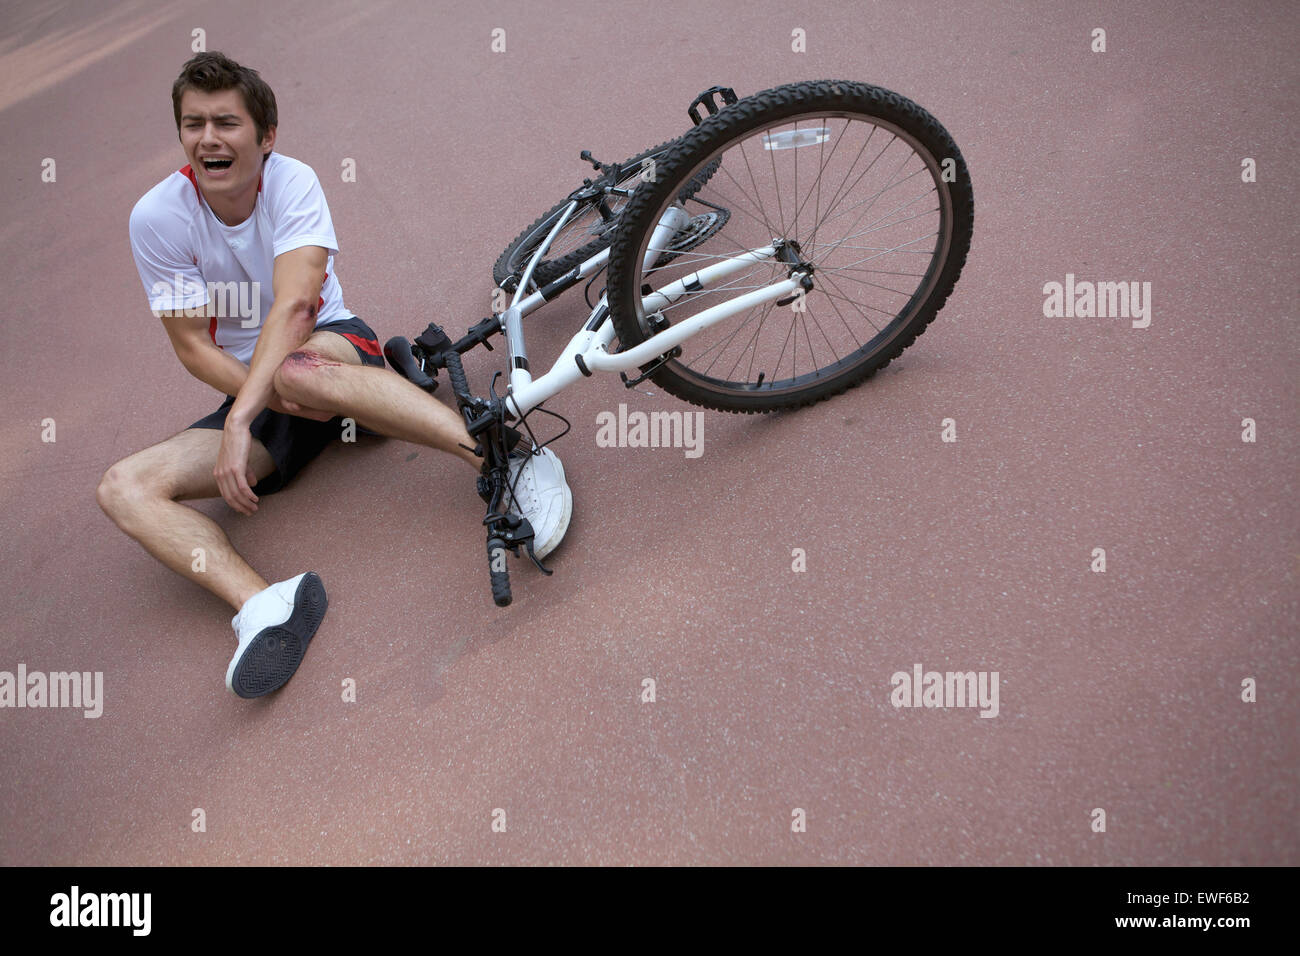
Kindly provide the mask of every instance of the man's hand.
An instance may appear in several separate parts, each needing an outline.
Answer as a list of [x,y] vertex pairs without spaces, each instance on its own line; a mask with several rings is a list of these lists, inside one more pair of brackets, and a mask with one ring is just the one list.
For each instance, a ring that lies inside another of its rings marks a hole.
[[257,509],[258,497],[252,492],[252,485],[256,484],[257,478],[249,465],[252,437],[247,427],[228,423],[224,431],[214,475],[223,498],[231,508],[245,515],[252,515]]
[[[214,474],[223,498],[231,508],[249,516],[257,510],[258,498],[251,489],[258,481],[248,462],[251,451],[252,436],[247,426],[240,428],[229,425],[223,430],[223,437]],[[273,391],[271,401],[268,406],[273,411],[320,421],[328,421],[335,417],[334,413],[305,407],[283,398]]]

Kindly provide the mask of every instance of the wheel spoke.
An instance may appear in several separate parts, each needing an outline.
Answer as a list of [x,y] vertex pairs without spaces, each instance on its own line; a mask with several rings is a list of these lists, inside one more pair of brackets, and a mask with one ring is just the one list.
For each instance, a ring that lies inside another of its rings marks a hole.
[[[870,320],[862,310],[862,306],[857,299],[844,294],[837,283],[827,276],[827,282],[837,291],[838,295],[833,295],[825,290],[820,290],[830,298],[835,298],[845,302],[857,309],[870,323]],[[878,308],[870,305],[866,307],[888,317],[891,321],[897,316],[897,312]]]
[[[911,174],[902,180],[885,187],[874,195],[863,201],[866,203],[866,207],[851,227],[851,229],[856,229],[862,219],[870,210],[871,206],[880,195],[897,185],[900,185],[912,176],[927,170],[924,166],[915,173]],[[844,212],[825,220],[819,225],[824,225],[852,211],[857,206],[854,206]],[[862,205],[861,202],[856,205]],[[904,164],[907,162],[905,158]]]
[[[932,239],[936,237],[938,233],[929,233],[929,234],[904,241],[892,247],[880,250],[876,254],[859,259],[847,265],[834,267],[837,269],[847,269],[859,266],[861,263],[871,261],[885,255],[902,250],[902,247],[928,239]],[[932,254],[932,249],[928,251]],[[836,246],[837,249],[842,247]]]
[[839,355],[833,344],[813,312],[809,306],[807,313],[808,317],[812,318],[814,324],[818,329],[830,350],[835,357],[837,363],[841,360]]
[[[855,282],[905,297],[910,297],[914,290],[908,291],[896,289],[853,276],[843,275],[839,275],[839,278]],[[822,272],[819,275],[829,280],[830,275],[839,273]]]
[[[761,201],[756,195],[754,205],[758,212],[757,216],[747,210],[742,210],[762,222],[771,236],[779,235],[767,217],[766,212],[762,207]],[[718,170],[728,177],[745,198],[749,198],[743,187],[730,173],[725,164]],[[744,159],[752,182],[757,193],[757,183],[753,181],[753,172],[749,167],[748,160],[744,155],[742,146],[741,154]],[[718,205],[725,205],[725,202],[719,202]]]
[[[829,216],[831,212],[838,203],[844,186],[873,138],[877,128],[873,126],[853,160],[840,183],[828,201],[825,215]],[[809,237],[810,250],[814,245],[817,229],[824,220],[820,215],[816,220]],[[839,139],[843,139],[848,130],[849,122],[846,118],[844,128]],[[873,160],[864,172],[868,172],[876,160]]]
[[849,233],[833,244],[837,247],[850,239],[855,239],[867,234],[907,222],[924,215],[941,212],[938,208],[923,210],[912,216],[891,222],[884,222],[890,216],[912,204],[918,199],[924,198],[930,193],[925,193],[888,211],[872,222],[864,229],[856,233]]
[[[837,297],[827,296],[827,300],[840,319],[846,330],[853,339],[855,343],[861,344],[859,336],[854,332],[847,322],[835,301]],[[880,330],[872,324],[872,328],[877,332]],[[867,322],[871,324],[868,317]],[[849,304],[856,304],[851,302]]]
[[767,303],[761,313],[756,309],[750,310],[750,317],[738,325],[732,333],[724,339],[720,340],[699,355],[700,360],[716,348],[721,347],[714,359],[702,372],[707,373],[722,355],[735,338],[756,315],[760,316],[759,322],[755,329],[755,338],[761,329],[761,325],[765,319],[766,314],[770,309],[771,303]]
[[[829,205],[825,215],[814,227],[809,237],[810,247],[815,250],[818,231],[824,224],[837,218],[831,215],[834,209],[871,170],[892,144],[897,137],[893,137],[876,155],[854,182],[852,186],[840,196],[836,197],[833,203]],[[868,137],[868,141],[874,133],[874,129]]]

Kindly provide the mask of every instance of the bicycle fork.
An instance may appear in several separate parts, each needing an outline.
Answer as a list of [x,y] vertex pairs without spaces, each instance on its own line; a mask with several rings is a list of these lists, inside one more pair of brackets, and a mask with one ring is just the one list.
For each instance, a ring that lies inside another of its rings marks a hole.
[[507,552],[518,555],[521,546],[538,569],[548,575],[554,573],[540,562],[533,550],[534,530],[526,518],[506,511],[506,494],[510,490],[509,455],[523,435],[507,424],[505,403],[493,393],[490,399],[477,398],[471,391],[459,351],[479,343],[489,347],[486,340],[500,328],[494,320],[484,320],[460,342],[453,344],[441,328],[432,323],[416,341],[416,349],[400,337],[389,341],[384,352],[401,374],[432,393],[436,386],[435,377],[439,368],[445,368],[468,434],[476,444],[472,450],[484,460],[475,489],[488,506],[483,522],[487,530],[487,551],[493,600],[499,607],[510,605],[512,598],[506,559]]

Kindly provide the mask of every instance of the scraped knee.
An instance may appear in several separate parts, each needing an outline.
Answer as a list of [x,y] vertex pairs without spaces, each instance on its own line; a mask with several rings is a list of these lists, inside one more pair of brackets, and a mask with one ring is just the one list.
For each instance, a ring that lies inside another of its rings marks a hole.
[[320,353],[305,348],[295,350],[287,355],[278,368],[273,378],[273,384],[276,392],[296,401],[295,395],[304,395],[304,388],[309,387],[310,381],[320,374],[327,374],[333,369],[339,367],[340,363]]

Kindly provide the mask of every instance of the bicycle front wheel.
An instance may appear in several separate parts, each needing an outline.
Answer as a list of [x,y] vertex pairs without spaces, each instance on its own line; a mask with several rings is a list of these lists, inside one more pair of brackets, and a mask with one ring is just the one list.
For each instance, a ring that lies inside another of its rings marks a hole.
[[[656,181],[640,186],[625,208],[611,246],[608,287],[612,320],[622,349],[632,348],[660,329],[701,314],[706,309],[794,277],[802,283],[797,292],[740,310],[683,341],[681,354],[659,364],[651,377],[668,392],[695,404],[726,411],[762,412],[811,404],[859,384],[895,358],[921,334],[950,295],[969,251],[973,225],[973,193],[965,162],[948,132],[922,107],[888,90],[851,81],[793,83],[756,94],[725,108],[682,137],[657,170]],[[674,236],[675,255],[647,255],[659,219],[675,204],[684,205],[697,234],[687,243]],[[698,282],[699,272],[757,250],[769,251],[714,281]],[[714,174],[684,202],[678,192],[705,167]],[[654,293],[667,287],[671,302]]]

